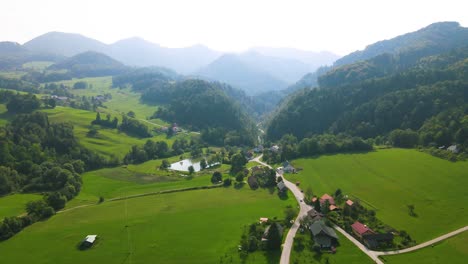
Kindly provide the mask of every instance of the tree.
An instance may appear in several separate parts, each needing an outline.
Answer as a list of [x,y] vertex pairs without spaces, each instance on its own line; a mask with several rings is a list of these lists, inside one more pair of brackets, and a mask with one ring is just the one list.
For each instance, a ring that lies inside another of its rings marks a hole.
[[171,166],[168,160],[167,159],[163,159],[161,165],[160,164],[160,169],[166,169],[170,167]]
[[245,176],[243,172],[241,171],[236,174],[236,178],[235,178],[238,183],[244,182],[243,181],[243,180]]
[[133,111],[129,111],[127,114],[128,117],[135,118],[136,116],[135,112]]
[[189,174],[192,175],[195,171],[194,167],[192,165],[188,167]]
[[413,217],[416,217],[417,216],[414,210],[415,210],[415,206],[412,204],[408,205],[407,206],[409,215]]
[[219,171],[215,171],[212,176],[211,178],[211,182],[214,183],[218,183],[222,181],[222,175]]
[[247,161],[244,156],[240,153],[235,153],[231,158],[231,171],[232,173],[236,173],[244,169],[245,165],[247,162]]
[[285,222],[287,225],[291,225],[290,221],[294,219],[296,216],[297,215],[296,210],[295,211],[292,207],[288,207],[284,210],[285,218]]
[[225,180],[224,178],[223,185],[224,186],[226,187],[231,185],[232,184],[232,180],[230,178],[226,178]]
[[55,210],[59,210],[65,207],[66,201],[67,203],[67,198],[58,192],[54,192],[48,195],[47,194],[46,200],[49,205]]
[[318,198],[316,198],[316,201],[314,203],[314,208],[317,212],[321,212],[321,206],[320,199]]
[[202,159],[200,162],[200,166],[203,171],[206,167],[207,169],[207,163],[205,159]]
[[271,224],[266,238],[268,239],[267,242],[267,249],[271,251],[279,250],[281,246],[282,241],[281,239],[281,235],[278,226],[280,224],[276,223],[272,223],[274,224]]

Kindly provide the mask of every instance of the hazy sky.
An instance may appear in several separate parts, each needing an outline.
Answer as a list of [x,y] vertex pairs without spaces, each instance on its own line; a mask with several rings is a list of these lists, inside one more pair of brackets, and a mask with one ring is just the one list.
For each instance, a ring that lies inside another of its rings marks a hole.
[[368,44],[415,30],[437,21],[458,21],[463,26],[468,26],[468,1],[464,0],[423,1],[377,0],[286,0],[235,0],[231,1],[215,0],[130,0],[1,0],[0,31],[0,40],[10,40],[22,43],[41,34],[51,31],[57,31],[77,33],[108,43],[124,38],[139,36],[147,40],[169,47],[184,47],[199,43],[220,51],[241,51],[253,46],[288,47],[314,51],[327,50],[343,55],[358,49],[362,49]]

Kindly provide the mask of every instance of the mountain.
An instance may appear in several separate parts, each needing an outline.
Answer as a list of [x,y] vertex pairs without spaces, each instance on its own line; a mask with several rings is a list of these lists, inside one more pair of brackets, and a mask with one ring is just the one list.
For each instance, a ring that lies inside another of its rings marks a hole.
[[[468,87],[468,41],[466,41],[466,30],[462,28],[453,31],[453,24],[442,23],[437,26],[432,25],[422,31],[425,39],[437,40],[442,34],[445,39],[438,42],[433,41],[424,45],[415,46],[413,37],[407,34],[403,35],[413,40],[405,42],[410,46],[399,46],[397,54],[388,53],[378,54],[370,59],[336,67],[319,77],[319,89],[308,88],[297,91],[284,100],[280,107],[271,117],[267,130],[267,137],[273,140],[290,133],[299,138],[303,138],[315,134],[330,133],[335,134],[344,133],[365,138],[384,137],[396,129],[410,129],[425,145],[464,144],[461,136],[468,132],[461,129],[464,109],[468,106],[468,95],[466,87]],[[449,127],[439,127],[439,133],[433,123],[437,115],[440,121],[441,115],[446,118],[448,123],[453,124]],[[440,26],[446,27],[447,32],[442,31]],[[423,127],[433,127],[429,132]],[[429,27],[434,35],[427,33]],[[462,119],[456,118],[461,115]],[[447,113],[458,113],[452,115]],[[417,31],[419,36],[421,31]]]
[[221,53],[210,49],[201,45],[196,45],[185,48],[166,48],[156,44],[152,43],[140,38],[131,38],[122,40],[110,45],[107,50],[106,53],[128,65],[141,66],[158,66],[170,68],[184,74],[192,73],[216,59]]
[[50,61],[54,62],[63,59],[63,56],[47,53],[36,52],[32,52],[27,49],[23,46],[18,43],[14,42],[0,42],[0,70],[13,70],[17,68],[21,68],[24,63],[31,61]]
[[378,55],[386,53],[394,54],[401,53],[407,53],[409,52],[420,57],[422,57],[440,53],[455,48],[465,46],[468,42],[468,28],[462,28],[458,22],[438,22],[430,25],[417,31],[409,33],[387,40],[377,42],[368,46],[362,51],[356,51],[336,61],[334,66],[339,66],[369,59]]
[[33,39],[27,42],[23,46],[31,51],[48,53],[57,54],[69,57],[83,52],[90,51],[103,52],[106,48],[106,44],[90,38],[83,36],[79,34],[56,32],[49,32]]
[[66,70],[72,73],[72,77],[89,77],[110,75],[114,75],[122,73],[128,69],[128,68],[121,63],[106,55],[101,53],[90,51],[86,51],[88,52],[81,53],[57,63],[50,66],[48,69],[53,70]]
[[310,72],[314,71],[321,66],[332,65],[340,56],[330,52],[326,51],[319,52],[307,51],[297,49],[289,48],[282,48],[260,47],[255,47],[249,50],[254,51],[259,53],[265,56],[296,60],[306,64],[310,66]]
[[202,45],[196,45],[185,48],[168,48],[152,43],[140,38],[132,38],[121,40],[109,45],[93,39],[77,34],[57,32],[50,32],[26,42],[23,46],[29,50],[35,52],[43,52],[62,55],[67,57],[72,56],[88,51],[100,52],[112,57],[128,65],[137,66],[158,66],[171,68],[184,74],[191,73],[208,64],[220,56],[220,52],[214,51]]
[[306,75],[294,85],[290,86],[289,90],[295,90],[307,87],[317,87],[319,82],[321,88],[342,84],[345,79],[347,83],[363,80],[369,77],[376,77],[404,70],[415,65],[422,58],[426,56],[435,55],[454,49],[466,46],[468,42],[468,28],[463,28],[456,22],[438,22],[430,25],[417,31],[398,36],[389,40],[383,40],[367,46],[364,50],[354,52],[339,59],[334,63],[332,67],[324,67],[315,72],[310,73]]
[[230,84],[245,91],[249,94],[257,94],[263,92],[285,89],[289,84],[294,82],[309,71],[310,67],[302,62],[295,60],[264,56],[256,52],[247,52],[240,54],[228,54],[222,56],[204,68],[197,72],[198,75]]

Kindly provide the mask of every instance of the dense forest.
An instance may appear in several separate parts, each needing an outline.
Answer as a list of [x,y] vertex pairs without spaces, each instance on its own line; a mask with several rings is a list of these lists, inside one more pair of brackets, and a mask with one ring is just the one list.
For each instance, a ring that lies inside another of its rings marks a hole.
[[[156,104],[160,106],[153,116],[155,118],[160,118],[169,122],[178,124],[193,130],[201,130],[202,138],[208,143],[216,145],[251,145],[255,142],[256,128],[248,113],[252,114],[254,110],[252,99],[248,97],[241,91],[224,84],[193,79],[181,80],[172,72],[158,68],[147,68],[137,70],[121,75],[113,77],[113,87],[120,87],[131,86],[133,90],[141,93],[141,101],[148,104]],[[232,98],[239,98],[238,102]]]
[[[385,67],[392,67],[396,64],[391,63],[392,55],[382,55],[369,61],[359,62],[353,65],[343,66],[342,73],[338,71],[332,72],[320,79],[325,85],[319,89],[307,89],[301,90],[290,96],[272,118],[266,133],[270,139],[279,139],[282,135],[290,133],[301,139],[315,134],[330,133],[344,133],[365,138],[373,138],[386,135],[396,129],[411,130],[421,134],[421,141],[417,143],[429,146],[457,144],[467,147],[465,142],[457,135],[464,134],[462,126],[465,116],[461,114],[446,115],[447,123],[460,124],[449,126],[453,129],[445,130],[443,138],[433,131],[429,137],[424,127],[430,127],[429,123],[435,122],[432,118],[444,112],[453,112],[462,113],[468,98],[468,59],[468,47],[453,49],[448,53],[420,58],[414,66],[402,71],[390,70],[390,74],[381,74],[386,72]],[[361,67],[359,65],[371,64],[383,58],[390,59],[387,63],[375,64],[376,72],[373,68]]]

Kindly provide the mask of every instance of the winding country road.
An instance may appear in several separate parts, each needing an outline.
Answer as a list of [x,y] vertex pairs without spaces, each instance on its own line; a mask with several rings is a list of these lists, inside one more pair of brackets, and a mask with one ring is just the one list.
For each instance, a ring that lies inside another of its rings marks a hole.
[[[413,247],[394,251],[374,251],[369,249],[356,239],[341,228],[335,225],[334,228],[348,239],[360,249],[364,253],[370,257],[375,263],[384,264],[379,258],[379,256],[402,254],[418,250],[459,234],[468,230],[468,225],[459,229]],[[307,212],[313,208],[303,202],[304,196],[303,194],[297,186],[286,179],[281,174],[277,174],[277,176],[282,176],[284,182],[286,186],[294,195],[299,204],[300,211],[294,223],[290,229],[284,242],[280,262],[280,264],[289,264],[290,255],[296,233],[300,225],[299,221],[303,216],[307,215]],[[273,168],[266,163],[260,161],[263,155],[261,155],[251,160],[269,168]]]

